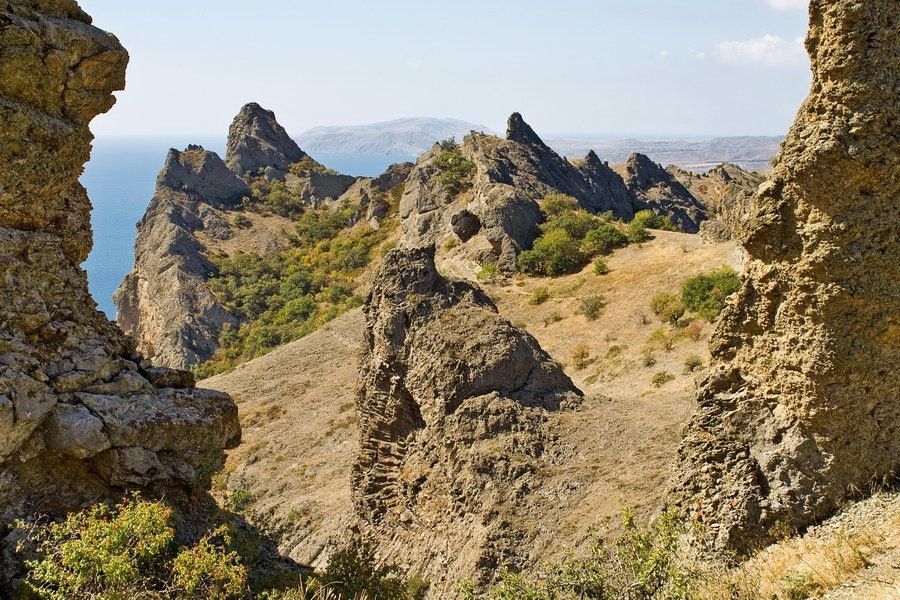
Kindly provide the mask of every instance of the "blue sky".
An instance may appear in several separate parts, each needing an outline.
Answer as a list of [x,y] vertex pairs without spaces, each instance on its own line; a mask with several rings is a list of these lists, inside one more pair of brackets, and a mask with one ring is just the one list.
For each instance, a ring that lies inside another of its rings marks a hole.
[[80,0],[98,27],[115,32],[132,55],[127,88],[110,114],[97,118],[92,128],[99,134],[223,134],[241,104],[254,100],[273,110],[292,134],[317,125],[358,124],[408,116],[456,117],[501,130],[509,113],[519,110],[540,133],[654,136],[783,134],[809,87],[809,66],[800,42],[807,29],[806,0],[456,0],[448,3],[423,0],[334,0],[328,1],[160,0],[137,2],[118,0]]

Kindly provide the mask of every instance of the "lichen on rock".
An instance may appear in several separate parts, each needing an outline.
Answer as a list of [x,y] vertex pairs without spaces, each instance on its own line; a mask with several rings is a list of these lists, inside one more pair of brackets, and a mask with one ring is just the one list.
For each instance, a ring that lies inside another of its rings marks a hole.
[[687,430],[682,449],[677,495],[686,512],[706,526],[708,536],[719,546],[745,552],[770,540],[774,530],[799,529],[828,515],[847,497],[896,476],[900,463],[900,378],[897,367],[900,362],[900,257],[898,253],[900,174],[900,97],[896,72],[900,48],[900,6],[894,0],[813,0],[810,5],[810,29],[807,42],[813,69],[812,89],[785,141],[772,178],[757,192],[740,236],[749,258],[741,290],[732,298],[719,320],[711,344],[714,362],[699,387],[697,412]]

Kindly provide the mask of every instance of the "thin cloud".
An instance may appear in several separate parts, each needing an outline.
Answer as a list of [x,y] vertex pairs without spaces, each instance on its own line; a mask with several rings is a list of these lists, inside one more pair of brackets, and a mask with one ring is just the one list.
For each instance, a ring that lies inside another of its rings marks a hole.
[[767,5],[776,10],[784,11],[787,10],[806,10],[808,7],[809,0],[763,0]]
[[803,44],[803,38],[799,37],[792,40],[786,40],[776,35],[765,35],[759,38],[740,41],[722,41],[715,45],[712,55],[720,62],[734,64],[759,65],[771,67],[788,67],[806,64],[807,57]]
[[660,59],[664,59],[668,57],[669,55],[670,54],[668,50],[663,50],[659,52],[658,56]]

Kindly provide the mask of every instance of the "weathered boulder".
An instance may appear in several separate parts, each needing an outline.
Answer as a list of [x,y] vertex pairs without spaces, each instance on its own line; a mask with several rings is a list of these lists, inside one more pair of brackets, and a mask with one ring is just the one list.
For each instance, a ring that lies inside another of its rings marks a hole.
[[265,109],[256,103],[248,103],[240,111],[230,126],[225,161],[229,168],[240,177],[263,175],[270,180],[283,178],[289,166],[306,158],[312,160],[293,140],[276,120],[273,112]]
[[509,522],[539,481],[538,469],[554,461],[553,439],[544,426],[548,413],[578,404],[581,395],[558,364],[546,354],[532,337],[499,316],[493,303],[480,289],[463,282],[445,280],[435,269],[433,248],[391,251],[377,274],[365,306],[366,331],[357,404],[360,417],[360,449],[352,475],[353,499],[362,527],[378,541],[381,554],[416,566],[430,579],[435,590],[449,593],[459,578],[475,575],[484,580],[493,578],[501,565],[521,566],[528,544],[523,541],[536,533],[538,524]]
[[622,168],[622,176],[628,189],[633,197],[633,204],[635,211],[648,209],[667,217],[675,227],[688,233],[698,233],[701,222],[708,218],[706,207],[696,198],[673,176],[661,166],[642,154],[636,153],[631,155]]
[[[226,394],[189,388],[174,390],[150,382],[187,381],[176,373],[150,368],[123,334],[97,310],[80,265],[91,248],[90,203],[78,179],[90,152],[89,120],[113,106],[112,91],[122,89],[128,56],[115,37],[92,26],[75,2],[0,2],[0,298],[0,490],[0,531],[12,519],[40,512],[60,514],[121,493],[126,486],[191,494],[203,488],[224,457],[222,451],[240,438],[236,406]],[[98,411],[93,399],[102,397],[117,410]],[[141,453],[144,465],[115,457]]]
[[744,552],[770,539],[774,530],[801,528],[833,512],[847,496],[896,475],[900,462],[900,371],[900,316],[900,258],[898,200],[900,196],[900,99],[896,69],[900,48],[900,6],[894,0],[811,0],[808,46],[813,68],[812,89],[786,139],[772,178],[759,189],[740,237],[749,258],[741,289],[730,301],[719,320],[711,344],[714,360],[697,393],[699,406],[684,438],[676,496],[687,513],[705,524],[710,538],[718,545]]

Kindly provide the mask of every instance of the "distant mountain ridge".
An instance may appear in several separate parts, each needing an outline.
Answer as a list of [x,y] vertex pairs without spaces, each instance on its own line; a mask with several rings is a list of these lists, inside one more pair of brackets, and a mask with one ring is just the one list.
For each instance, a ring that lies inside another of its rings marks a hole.
[[[735,164],[750,170],[766,170],[779,149],[782,136],[737,136],[691,139],[614,138],[597,136],[566,137],[547,135],[546,144],[562,156],[583,157],[592,149],[602,159],[611,163],[622,163],[633,153],[640,153],[663,165],[674,164],[691,171],[705,171],[724,162]],[[453,137],[460,140],[473,130],[492,134],[488,127],[457,119],[419,117],[398,119],[377,123],[348,126],[319,126],[306,131],[297,137],[299,144],[309,153],[358,154],[392,154],[418,156],[428,151],[436,141]]]
[[319,126],[306,131],[298,137],[299,144],[311,153],[392,154],[417,156],[429,150],[436,141],[454,137],[460,140],[473,130],[491,134],[490,128],[453,118],[421,118],[417,117],[398,119],[377,123],[349,126]]

